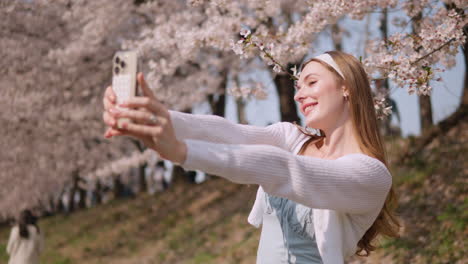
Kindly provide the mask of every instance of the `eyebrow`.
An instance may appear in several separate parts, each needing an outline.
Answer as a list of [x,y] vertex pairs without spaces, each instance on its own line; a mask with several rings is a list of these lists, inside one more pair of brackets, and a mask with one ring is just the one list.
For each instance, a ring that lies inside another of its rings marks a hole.
[[315,73],[311,73],[309,74],[303,79],[306,80],[312,75],[321,76]]
[[[315,73],[311,73],[309,74],[304,78],[304,82],[308,80],[307,79],[313,75],[317,76],[321,76],[320,75]],[[294,89],[298,89],[296,88],[299,87],[299,84],[298,81],[294,87]]]

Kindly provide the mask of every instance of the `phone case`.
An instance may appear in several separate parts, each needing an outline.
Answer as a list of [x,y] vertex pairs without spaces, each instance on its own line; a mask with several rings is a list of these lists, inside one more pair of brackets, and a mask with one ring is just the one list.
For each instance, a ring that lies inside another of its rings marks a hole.
[[[127,51],[119,51],[114,55],[113,60],[113,65],[112,72],[113,70],[112,86],[117,98],[117,104],[118,104],[129,98],[136,96],[137,81],[136,79],[138,64],[137,52],[132,50]],[[130,119],[126,118],[119,118],[117,121],[117,126],[121,128],[123,122],[130,122]]]

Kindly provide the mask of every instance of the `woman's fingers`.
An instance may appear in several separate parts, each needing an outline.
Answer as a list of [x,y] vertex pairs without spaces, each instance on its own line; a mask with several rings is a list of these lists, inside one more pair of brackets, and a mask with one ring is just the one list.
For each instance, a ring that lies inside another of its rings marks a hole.
[[116,101],[116,97],[115,93],[110,85],[106,89],[104,96],[104,98],[107,98],[113,103],[117,102]]
[[116,98],[112,90],[112,88],[110,85],[106,90],[105,94],[103,98],[103,102],[104,108],[107,112],[111,107],[115,106],[116,100]]
[[122,130],[124,130],[124,133],[129,133],[141,139],[145,139],[149,136],[150,137],[158,137],[162,132],[162,128],[159,126],[151,126],[143,125],[132,123],[125,122],[124,124],[123,122],[123,126]]
[[163,124],[165,123],[164,118],[158,116],[154,114],[143,109],[121,109],[111,108],[110,113],[116,118],[129,118],[137,123],[143,124],[154,125]]
[[156,98],[151,90],[147,84],[144,78],[144,77],[143,73],[138,73],[137,78],[138,83],[141,88],[144,95],[150,98],[155,99],[157,99]]
[[126,108],[141,108],[139,107],[145,108],[149,111],[154,113],[157,115],[161,116],[166,117],[167,113],[165,106],[160,103],[156,100],[148,97],[133,97],[128,99],[123,103],[119,105]]
[[117,136],[124,135],[123,131],[117,130],[118,129],[108,128],[104,134],[104,137],[109,138],[115,136]]
[[[104,107],[103,120],[108,127],[104,134],[106,138],[123,135],[130,136],[143,140],[146,144],[152,144],[153,138],[159,136],[162,132],[162,125],[166,124],[168,112],[165,106],[158,101],[146,82],[142,73],[138,73],[137,80],[142,90],[144,96],[133,97],[129,99],[123,104],[119,104],[120,107],[116,107],[117,99],[114,91],[111,86],[107,87],[104,95],[103,102]],[[122,129],[117,128],[117,120],[120,118],[128,118],[134,122],[125,122]]]
[[113,127],[115,128],[117,124],[116,119],[110,114],[108,113],[110,112],[104,111],[103,116],[103,120],[107,126]]
[[152,137],[150,136],[146,136],[138,134],[133,133],[129,131],[108,129],[104,135],[107,138],[109,138],[113,136],[129,136],[142,141],[146,146],[150,147],[153,143]]
[[103,101],[104,109],[105,111],[109,111],[111,108],[115,107],[115,104],[111,102],[108,98],[104,98]]

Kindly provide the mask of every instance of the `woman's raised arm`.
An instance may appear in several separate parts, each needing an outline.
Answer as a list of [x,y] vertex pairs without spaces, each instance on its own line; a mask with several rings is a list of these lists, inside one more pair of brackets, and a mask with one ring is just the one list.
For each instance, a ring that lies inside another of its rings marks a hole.
[[[118,117],[123,117],[130,118],[140,124],[144,124],[150,121],[155,124],[160,124],[165,121],[159,118],[165,118],[170,117],[177,139],[181,140],[186,139],[194,139],[207,141],[216,143],[235,144],[264,144],[273,145],[281,148],[285,148],[284,123],[278,123],[265,127],[237,124],[215,115],[204,115],[190,114],[169,110],[161,103],[157,99],[153,93],[149,88],[141,72],[137,79],[145,97],[138,97],[134,99],[139,101],[146,108],[146,112],[137,112],[130,109],[123,111],[116,108],[116,96],[111,86],[106,89],[103,99],[104,110],[103,115],[103,120],[109,127],[105,133],[105,137],[109,138],[113,136],[122,135],[122,131],[117,128],[116,123]],[[150,142],[149,136],[148,138],[142,141]],[[152,116],[148,121],[148,115]]]
[[350,154],[334,160],[327,160],[293,154],[277,147],[265,145],[234,145],[218,144],[189,139],[185,141],[187,148],[187,157],[181,166],[190,170],[198,169],[214,175],[218,175],[236,183],[247,184],[259,184],[267,193],[292,200],[312,208],[327,209],[351,213],[364,213],[381,209],[392,184],[392,177],[385,165],[378,160],[363,154]]
[[277,146],[284,149],[286,136],[284,129],[285,124],[280,122],[264,127],[250,125],[236,124],[220,116],[212,115],[191,114],[169,110],[170,116],[176,135],[177,139],[181,140],[188,139],[193,139],[206,141],[215,143],[234,144],[261,144]]

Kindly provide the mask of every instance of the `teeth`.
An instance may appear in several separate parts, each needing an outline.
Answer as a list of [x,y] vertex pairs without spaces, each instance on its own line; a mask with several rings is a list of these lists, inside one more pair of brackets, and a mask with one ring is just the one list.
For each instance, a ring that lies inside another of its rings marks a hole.
[[312,105],[305,108],[305,112],[307,112],[310,108],[314,107],[312,106]]

